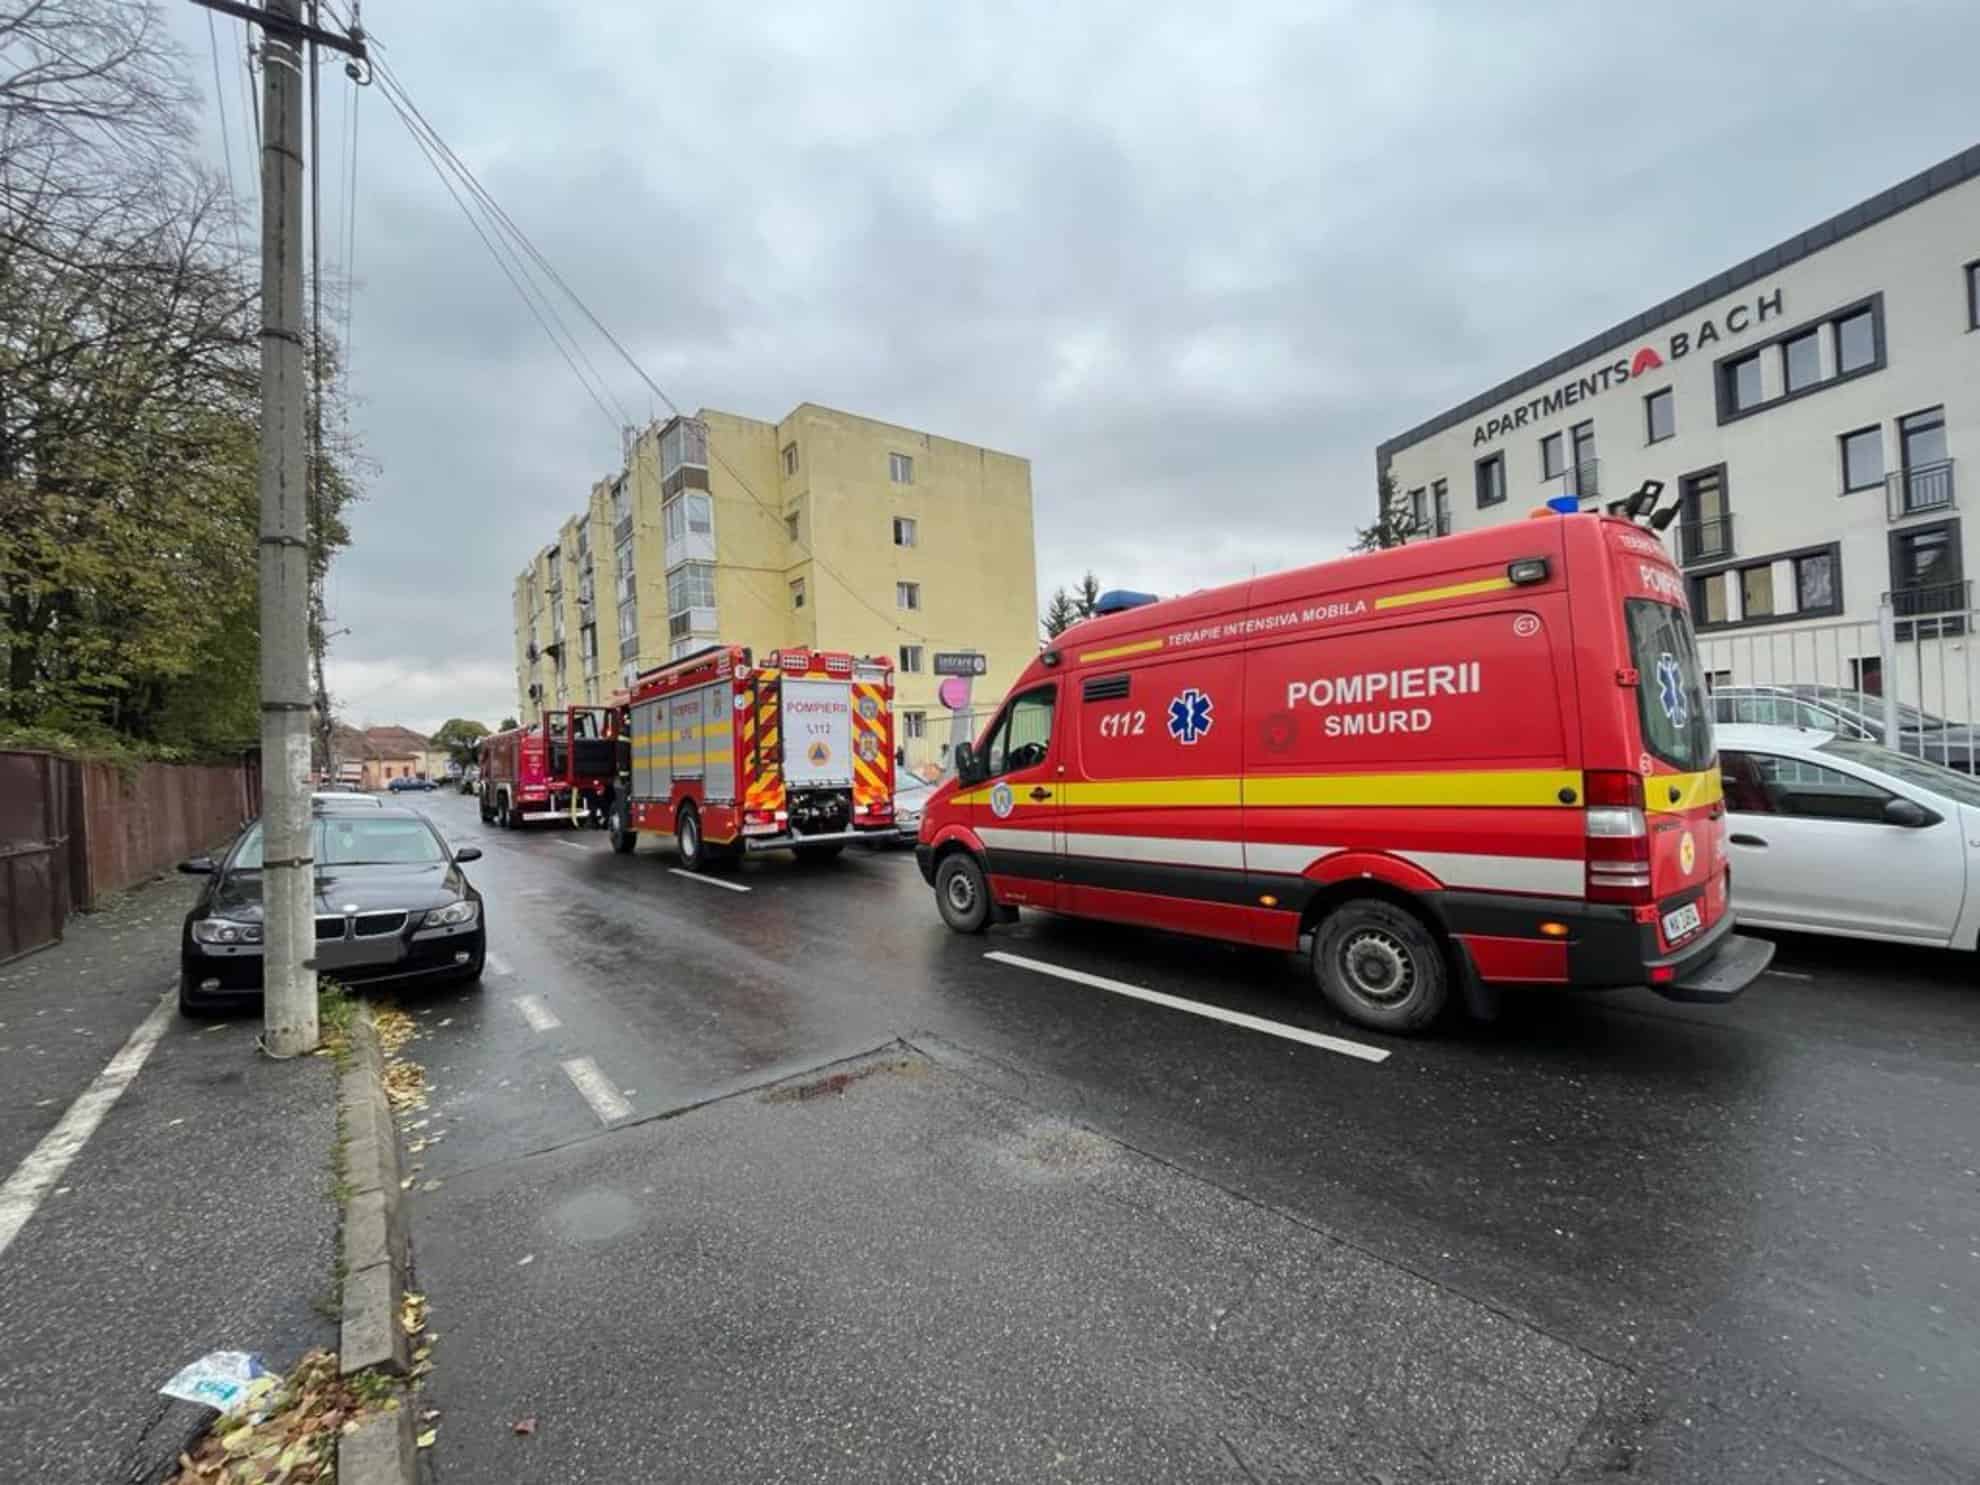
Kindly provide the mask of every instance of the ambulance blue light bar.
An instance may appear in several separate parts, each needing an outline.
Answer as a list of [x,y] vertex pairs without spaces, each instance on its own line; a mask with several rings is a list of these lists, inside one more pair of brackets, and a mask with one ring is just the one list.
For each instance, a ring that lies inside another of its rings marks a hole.
[[1108,615],[1158,602],[1156,595],[1129,590],[1109,590],[1098,597],[1092,610],[1095,616]]

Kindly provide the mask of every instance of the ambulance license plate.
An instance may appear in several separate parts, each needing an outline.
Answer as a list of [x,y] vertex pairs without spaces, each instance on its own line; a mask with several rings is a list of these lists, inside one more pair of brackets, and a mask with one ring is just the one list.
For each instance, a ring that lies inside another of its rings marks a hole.
[[1663,916],[1662,922],[1664,937],[1667,944],[1673,944],[1697,931],[1701,926],[1702,921],[1698,905],[1694,902],[1685,905]]

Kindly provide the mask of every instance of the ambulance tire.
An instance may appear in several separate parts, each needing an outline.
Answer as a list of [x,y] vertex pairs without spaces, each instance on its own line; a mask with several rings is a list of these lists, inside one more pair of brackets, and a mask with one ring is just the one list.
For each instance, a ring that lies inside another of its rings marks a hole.
[[689,871],[699,873],[707,871],[710,861],[710,854],[702,833],[697,811],[690,805],[684,805],[677,813],[676,845],[681,867]]
[[1346,1018],[1376,1030],[1404,1033],[1420,1031],[1439,1017],[1449,994],[1448,960],[1436,938],[1416,915],[1392,902],[1372,897],[1356,897],[1337,906],[1319,923],[1313,942],[1313,968],[1318,987],[1329,1003]]
[[976,859],[965,851],[958,851],[943,860],[936,873],[935,886],[939,912],[951,930],[967,934],[983,933],[988,927],[994,906],[983,869]]

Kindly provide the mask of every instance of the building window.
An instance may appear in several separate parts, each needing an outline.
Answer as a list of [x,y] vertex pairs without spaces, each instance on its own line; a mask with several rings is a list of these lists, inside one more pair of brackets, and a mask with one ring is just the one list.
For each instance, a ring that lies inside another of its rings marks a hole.
[[789,584],[793,609],[801,609],[805,607],[806,597],[806,583],[804,578],[792,579]]
[[1671,388],[1664,388],[1644,398],[1647,433],[1647,442],[1653,444],[1675,436],[1674,394]]
[[1680,525],[1680,562],[1687,565],[1729,556],[1733,553],[1732,522],[1727,498],[1725,468],[1721,465],[1682,476],[1679,486]]
[[1840,607],[1836,578],[1837,556],[1834,551],[1823,551],[1794,558],[1797,613],[1806,614],[1817,611],[1837,611]]
[[893,483],[906,485],[914,483],[914,468],[912,456],[900,453],[889,453],[889,466],[890,478]]
[[1882,661],[1880,656],[1854,657],[1850,660],[1852,688],[1870,696],[1882,696]]
[[796,475],[799,468],[799,458],[797,445],[793,442],[784,446],[782,453],[784,473],[788,476]]
[[1598,472],[1594,428],[1591,420],[1574,426],[1570,432],[1574,482],[1573,493],[1580,497],[1593,497],[1599,495]]
[[1965,265],[1964,273],[1969,315],[1969,329],[1980,329],[1980,259]]
[[1727,620],[1726,573],[1720,572],[1692,578],[1691,583],[1691,604],[1695,617],[1700,624],[1724,624]]
[[1450,535],[1452,528],[1452,520],[1448,484],[1445,479],[1436,479],[1432,485],[1432,499],[1434,511],[1434,534],[1439,537]]
[[1760,404],[1762,396],[1761,352],[1754,352],[1728,363],[1722,369],[1725,399],[1734,412],[1748,411]]
[[1563,475],[1566,469],[1564,436],[1559,431],[1545,436],[1540,441],[1540,449],[1543,480],[1551,481]]
[[926,714],[921,711],[903,711],[900,715],[902,726],[902,735],[904,740],[923,740],[926,735]]
[[665,538],[669,544],[680,543],[687,534],[707,535],[712,533],[712,505],[710,495],[692,492],[677,497],[667,503],[663,510]]
[[687,562],[670,571],[667,576],[669,614],[678,614],[692,608],[712,608],[716,606],[714,565],[706,562]]
[[788,539],[793,542],[799,541],[800,519],[798,512],[791,512],[784,517],[784,523]]
[[1953,502],[1952,465],[1948,455],[1944,411],[1941,405],[1900,418],[1901,485],[1898,514],[1905,515],[1950,507]]
[[[1890,537],[1891,603],[1898,621],[1896,638],[1901,642],[1963,633],[1968,601],[1962,573],[1959,522],[1947,521],[1893,532]],[[1953,618],[1916,622],[1920,615],[1957,615]]]
[[661,435],[661,462],[663,479],[671,475],[683,465],[707,467],[707,428],[705,424],[691,419],[677,419]]
[[913,547],[917,545],[918,528],[916,520],[912,518],[895,517],[892,522],[893,542],[897,547]]
[[924,666],[923,656],[924,650],[922,645],[904,645],[899,647],[898,655],[900,672],[912,674],[922,673]]
[[1819,329],[1810,331],[1784,343],[1783,350],[1786,390],[1790,393],[1800,391],[1815,384],[1820,378]]
[[1476,462],[1475,471],[1476,505],[1481,509],[1504,502],[1506,495],[1504,460],[1503,453],[1496,453]]
[[1771,563],[1740,569],[1740,578],[1742,601],[1742,619],[1749,619],[1772,616],[1774,612],[1773,583],[1773,569]]
[[1877,363],[1875,322],[1872,311],[1865,309],[1836,321],[1838,375],[1844,375],[1871,367]]
[[1881,426],[1874,426],[1842,435],[1840,441],[1845,494],[1881,485],[1884,480]]
[[1409,523],[1409,534],[1414,535],[1428,530],[1426,509],[1427,491],[1425,487],[1418,487],[1407,492],[1406,501],[1406,509]]
[[897,582],[897,607],[906,610],[919,610],[921,606],[921,588],[918,582]]

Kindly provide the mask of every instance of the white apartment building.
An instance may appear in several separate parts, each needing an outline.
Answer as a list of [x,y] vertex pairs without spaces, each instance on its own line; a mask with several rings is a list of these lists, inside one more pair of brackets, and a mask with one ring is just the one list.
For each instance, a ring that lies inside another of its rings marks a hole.
[[1569,493],[1593,509],[1656,479],[1680,508],[1665,536],[1684,571],[1707,662],[1721,682],[1800,680],[1881,690],[1893,642],[1908,651],[1906,695],[1955,705],[1957,673],[1970,701],[1980,700],[1967,658],[1972,568],[1980,569],[1980,521],[1968,529],[1962,514],[1980,489],[1980,146],[1975,146],[1615,326],[1380,445],[1376,460],[1432,536],[1522,518],[1550,498]]

